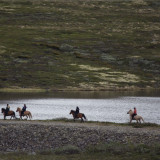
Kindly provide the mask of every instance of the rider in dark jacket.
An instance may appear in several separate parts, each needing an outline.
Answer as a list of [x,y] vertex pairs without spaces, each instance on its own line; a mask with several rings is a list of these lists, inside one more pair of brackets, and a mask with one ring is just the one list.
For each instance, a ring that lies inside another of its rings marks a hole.
[[24,112],[25,112],[27,107],[26,108],[26,104],[24,104],[24,105],[21,112],[21,116],[23,116]]
[[5,113],[6,117],[8,113],[10,109],[10,108],[9,104],[7,104]]
[[76,118],[78,114],[80,109],[79,108],[77,105],[75,115]]

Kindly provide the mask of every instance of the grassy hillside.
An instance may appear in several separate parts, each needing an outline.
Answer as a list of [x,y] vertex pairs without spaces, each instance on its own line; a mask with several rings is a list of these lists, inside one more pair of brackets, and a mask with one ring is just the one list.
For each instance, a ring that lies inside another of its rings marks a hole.
[[82,0],[70,0],[66,1],[58,0],[1,0],[0,5],[0,88],[33,88],[56,89],[72,89],[93,90],[118,89],[123,88],[127,89],[138,88],[160,88],[160,4],[159,0],[104,0],[100,1]]

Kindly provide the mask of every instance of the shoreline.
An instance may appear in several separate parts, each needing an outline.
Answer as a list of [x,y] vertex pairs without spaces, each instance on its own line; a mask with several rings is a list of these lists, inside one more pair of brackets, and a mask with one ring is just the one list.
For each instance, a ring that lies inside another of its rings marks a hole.
[[152,91],[156,91],[154,92],[160,91],[160,88],[153,88],[149,87],[145,88],[136,88],[138,87],[132,88],[133,87],[129,88],[125,88],[126,87],[122,88],[117,88],[99,89],[101,88],[90,89],[74,88],[67,89],[69,88],[61,89],[51,89],[35,88],[0,88],[0,93],[51,93],[56,91],[57,92],[102,92],[113,91],[117,91],[122,92],[120,91],[128,92],[145,91],[147,92]]
[[117,122],[104,121],[100,121],[86,120],[83,122],[82,123],[80,119],[76,119],[74,123],[74,120],[72,118],[68,119],[69,118],[63,118],[47,119],[42,119],[44,120],[38,119],[22,119],[22,120],[19,118],[13,119],[9,120],[11,119],[6,119],[0,118],[0,123],[4,121],[4,122],[13,123],[11,122],[15,123],[13,122],[21,123],[22,122],[26,123],[24,122],[31,123],[29,122],[34,123],[62,123],[69,124],[69,123],[81,125],[81,124],[84,125],[92,125],[109,126],[109,125],[116,126],[123,126],[121,127],[126,126],[136,128],[154,127],[156,127],[160,128],[160,124],[156,123],[145,122],[137,123],[136,121],[132,121],[132,123],[128,122],[119,123]]

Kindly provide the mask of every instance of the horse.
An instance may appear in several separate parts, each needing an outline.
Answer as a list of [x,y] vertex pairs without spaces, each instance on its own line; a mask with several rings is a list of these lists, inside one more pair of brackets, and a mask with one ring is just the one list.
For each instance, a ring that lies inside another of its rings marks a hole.
[[133,117],[133,119],[132,118],[132,115],[135,113],[131,110],[130,110],[126,113],[130,115],[130,122],[131,124],[132,120],[134,120],[138,121],[136,122],[139,123],[137,122],[141,123],[141,119],[142,120],[144,124],[144,118],[143,120],[142,116],[136,115]]
[[16,118],[15,113],[15,112],[11,110],[9,111],[8,111],[7,115],[5,115],[6,110],[7,109],[3,108],[1,109],[1,113],[3,113],[4,117],[4,121],[6,118],[6,116],[10,116],[12,117],[9,119]]
[[[78,119],[78,118],[81,118],[81,122],[84,122],[84,119],[86,120],[86,116],[83,113],[79,113],[76,115],[76,111],[72,110],[70,111],[70,114],[72,114],[74,119],[74,122],[76,118]],[[85,118],[83,119],[83,118]]]
[[19,106],[16,111],[17,112],[19,112],[20,119],[22,119],[22,116],[26,116],[28,120],[28,116],[29,117],[31,121],[32,115],[30,111],[26,111],[22,114],[24,115],[21,115],[22,110]]

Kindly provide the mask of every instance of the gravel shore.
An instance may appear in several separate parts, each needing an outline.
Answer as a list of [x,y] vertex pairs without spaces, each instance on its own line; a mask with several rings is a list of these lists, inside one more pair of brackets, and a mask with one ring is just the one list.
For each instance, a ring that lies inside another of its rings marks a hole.
[[111,125],[113,124],[105,125],[93,123],[80,123],[48,121],[18,121],[0,120],[0,152],[19,152],[23,151],[28,152],[34,152],[48,150],[54,150],[63,146],[72,145],[77,147],[81,150],[84,150],[87,146],[94,145],[101,143],[121,143],[126,144],[130,143],[139,144],[154,145],[160,142],[160,127],[152,127],[134,128],[131,126]]

